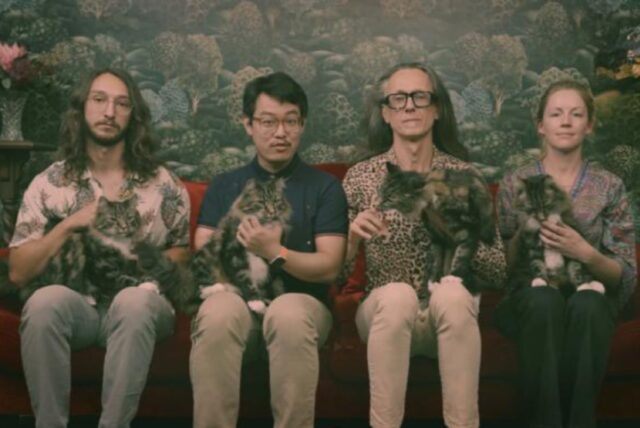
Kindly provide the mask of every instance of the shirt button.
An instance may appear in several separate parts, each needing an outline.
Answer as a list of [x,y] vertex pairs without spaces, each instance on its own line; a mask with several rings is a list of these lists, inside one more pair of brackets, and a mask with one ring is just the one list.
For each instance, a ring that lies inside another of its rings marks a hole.
[[307,241],[307,245],[311,245],[311,241]]

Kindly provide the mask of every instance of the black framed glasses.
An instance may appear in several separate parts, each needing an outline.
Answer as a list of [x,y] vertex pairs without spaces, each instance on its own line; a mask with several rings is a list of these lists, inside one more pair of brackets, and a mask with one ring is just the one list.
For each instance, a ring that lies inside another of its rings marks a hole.
[[417,108],[424,108],[428,107],[436,101],[437,97],[433,92],[427,91],[414,91],[410,93],[400,92],[387,95],[381,100],[381,103],[394,110],[401,110],[406,107],[408,99],[411,98],[414,106]]

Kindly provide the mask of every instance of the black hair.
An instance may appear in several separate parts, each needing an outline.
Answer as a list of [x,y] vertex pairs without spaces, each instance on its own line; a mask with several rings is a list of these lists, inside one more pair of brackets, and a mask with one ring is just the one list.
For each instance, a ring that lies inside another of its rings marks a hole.
[[255,112],[257,98],[263,93],[283,103],[289,103],[295,105],[299,108],[301,116],[303,120],[307,117],[308,111],[308,102],[306,94],[302,87],[290,76],[283,72],[275,72],[270,74],[258,77],[249,82],[244,89],[243,98],[243,114],[251,121]]

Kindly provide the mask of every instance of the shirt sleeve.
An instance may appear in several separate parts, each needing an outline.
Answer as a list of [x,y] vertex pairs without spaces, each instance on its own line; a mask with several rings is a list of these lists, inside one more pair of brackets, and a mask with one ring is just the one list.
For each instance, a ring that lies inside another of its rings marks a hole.
[[[483,281],[488,289],[498,289],[503,288],[506,282],[506,271],[507,273],[505,251],[500,231],[498,222],[496,221],[493,244],[489,245],[480,242],[477,253],[472,261],[472,268]],[[484,180],[482,180],[487,192],[491,192]],[[491,194],[490,204],[494,202]],[[495,212],[492,208],[492,213]]]
[[11,248],[18,247],[24,243],[42,238],[45,233],[45,228],[48,220],[46,216],[44,203],[46,199],[46,192],[38,175],[30,184],[24,194],[17,218],[12,239],[10,245]]
[[348,231],[347,202],[344,190],[338,180],[332,179],[330,183],[324,190],[321,195],[321,199],[318,206],[318,212],[316,217],[315,232],[316,235],[329,234],[337,234],[346,235]]
[[629,198],[622,182],[618,181],[610,191],[611,199],[608,205],[602,213],[604,226],[603,235],[600,250],[606,255],[617,261],[622,266],[622,273],[618,301],[619,307],[624,306],[636,287],[637,273],[635,246],[635,233]]
[[514,180],[518,179],[513,175],[508,175],[503,178],[499,185],[497,196],[497,219],[501,237],[506,241],[510,240],[515,234],[517,230],[517,214],[513,208],[514,190]]

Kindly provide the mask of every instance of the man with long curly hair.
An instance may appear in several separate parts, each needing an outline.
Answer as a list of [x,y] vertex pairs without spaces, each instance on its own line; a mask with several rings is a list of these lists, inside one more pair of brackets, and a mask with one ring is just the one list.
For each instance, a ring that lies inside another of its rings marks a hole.
[[[128,211],[138,222],[120,225],[128,232],[115,236],[114,241],[124,253],[131,250],[136,241],[146,241],[165,249],[168,256],[175,260],[184,260],[188,255],[188,238],[189,201],[186,191],[179,181],[153,158],[154,142],[150,135],[149,110],[130,75],[121,70],[103,69],[94,72],[73,91],[62,125],[61,159],[36,176],[25,193],[11,244],[10,265],[10,280],[20,288],[39,276],[73,236],[95,226],[100,204],[105,199],[111,203],[133,202]],[[94,345],[106,346],[103,378],[101,427],[128,427],[136,413],[156,341],[173,333],[174,311],[168,300],[150,286],[117,288],[114,297],[98,299],[80,293],[63,284],[54,283],[37,289],[27,300],[22,313],[20,330],[22,360],[37,427],[67,427],[71,385],[70,351]],[[128,223],[121,217],[115,223]]]

